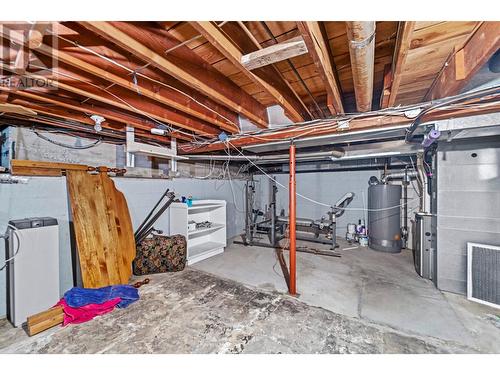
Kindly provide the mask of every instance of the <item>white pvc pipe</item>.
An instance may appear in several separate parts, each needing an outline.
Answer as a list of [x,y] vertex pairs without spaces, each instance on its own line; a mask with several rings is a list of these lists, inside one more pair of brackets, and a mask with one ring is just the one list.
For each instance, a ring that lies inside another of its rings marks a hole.
[[[186,155],[189,160],[197,160],[220,161],[225,161],[229,160],[242,161],[249,160],[257,162],[263,162],[272,161],[277,162],[284,161],[288,161],[288,154],[277,154],[275,155],[231,155],[233,156],[225,155]],[[317,152],[301,153],[297,154],[296,160],[321,159],[336,158],[340,158],[344,155],[344,151],[334,150],[333,151]]]

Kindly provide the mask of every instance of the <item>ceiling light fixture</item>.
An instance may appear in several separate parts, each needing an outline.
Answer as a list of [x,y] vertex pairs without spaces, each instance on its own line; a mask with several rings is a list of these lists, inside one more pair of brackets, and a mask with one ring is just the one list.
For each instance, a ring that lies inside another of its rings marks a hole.
[[102,125],[101,125],[106,119],[103,117],[99,115],[95,115],[95,114],[89,117],[95,122],[94,129],[97,133],[98,132],[102,131]]

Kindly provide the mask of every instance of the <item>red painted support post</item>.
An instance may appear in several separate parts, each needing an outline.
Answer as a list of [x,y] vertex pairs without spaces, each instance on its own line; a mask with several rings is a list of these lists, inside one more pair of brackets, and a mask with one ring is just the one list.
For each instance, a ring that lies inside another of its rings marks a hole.
[[296,157],[295,152],[295,145],[292,143],[289,150],[289,199],[289,237],[290,241],[289,250],[289,265],[290,269],[289,274],[290,278],[289,289],[289,295],[296,295],[296,190],[295,167],[295,161]]

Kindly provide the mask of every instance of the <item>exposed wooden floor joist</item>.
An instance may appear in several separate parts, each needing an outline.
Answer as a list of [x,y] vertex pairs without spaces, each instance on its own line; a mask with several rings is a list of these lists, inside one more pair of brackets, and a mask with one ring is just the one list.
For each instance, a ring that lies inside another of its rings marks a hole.
[[[268,127],[268,107],[278,104],[293,123],[327,118],[334,115],[417,103],[458,93],[498,49],[500,22],[452,21],[421,22],[417,21],[378,21],[367,45],[373,44],[373,56],[366,60],[368,75],[362,79],[356,55],[359,40],[353,44],[344,21],[291,21],[167,22],[113,22],[72,22],[0,23],[0,34],[7,75],[15,86],[21,83],[19,73],[32,77],[43,76],[54,80],[54,90],[31,90],[10,95],[13,90],[0,90],[1,102],[21,102],[43,110],[43,120],[47,123],[50,110],[59,120],[64,113],[87,124],[90,114],[99,114],[118,127],[129,124],[144,132],[161,124],[174,128],[181,144],[196,135],[215,139],[222,131],[236,135],[240,130],[240,118],[246,118],[261,128]],[[240,58],[279,50],[262,65],[248,69]],[[290,52],[287,45],[291,40],[299,42]],[[366,100],[359,96],[364,91]]]
[[[158,54],[146,46],[108,22],[82,22],[82,25],[126,50],[140,57],[146,62],[150,63],[166,73],[173,76],[186,84],[195,88],[208,96],[224,105],[234,108],[261,127],[267,127],[267,116],[264,109],[257,101],[241,92],[235,87],[226,83],[224,79],[219,78],[209,75],[204,71],[194,67],[188,68],[189,62],[176,63]],[[135,30],[130,26],[131,32],[143,33],[146,34],[146,31],[140,30]],[[194,75],[194,70],[198,73]]]

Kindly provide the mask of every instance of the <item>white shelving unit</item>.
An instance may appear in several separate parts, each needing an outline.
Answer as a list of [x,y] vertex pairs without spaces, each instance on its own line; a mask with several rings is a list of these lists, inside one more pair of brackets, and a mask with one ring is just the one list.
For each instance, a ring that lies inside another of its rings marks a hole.
[[[190,265],[218,254],[222,253],[227,244],[226,229],[226,201],[222,200],[194,200],[191,207],[188,207],[186,203],[175,202],[169,207],[170,223],[170,235],[180,234],[186,237],[187,241],[187,263]],[[199,228],[188,232],[188,221],[194,221],[198,223],[207,221],[213,224],[208,228]]]

